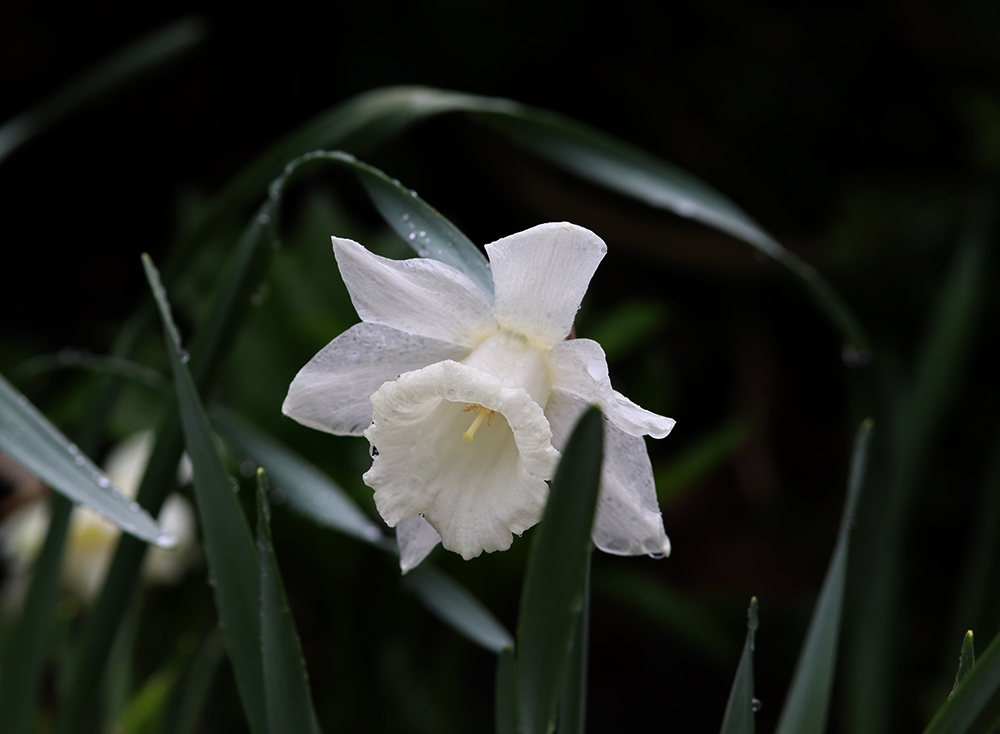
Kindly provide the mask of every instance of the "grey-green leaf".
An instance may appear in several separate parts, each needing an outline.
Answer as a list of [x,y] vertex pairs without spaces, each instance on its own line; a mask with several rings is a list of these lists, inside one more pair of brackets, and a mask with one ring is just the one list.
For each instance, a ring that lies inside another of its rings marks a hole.
[[260,608],[261,644],[268,726],[269,733],[292,732],[299,734],[319,734],[319,729],[312,703],[307,675],[300,645],[274,553],[270,530],[270,511],[267,495],[268,488],[265,472],[261,467],[258,471],[257,506],[257,546],[260,559]]
[[275,485],[283,494],[293,509],[318,523],[371,544],[381,546],[388,542],[380,527],[370,519],[336,483],[312,464],[283,444],[259,430],[230,411],[214,406],[210,410],[212,422],[222,436],[236,449],[252,459],[257,465],[266,467]]
[[535,532],[523,587],[517,637],[519,703],[524,734],[548,734],[554,724],[562,681],[576,626],[585,606],[586,574],[592,545],[591,537],[603,456],[603,416],[595,406],[584,412],[568,441],[551,487],[542,521]]
[[0,449],[56,490],[75,502],[89,507],[128,533],[143,541],[165,547],[172,547],[176,540],[164,532],[148,513],[112,486],[110,480],[89,458],[64,436],[21,394],[0,374]]
[[755,646],[755,636],[758,625],[758,603],[756,597],[752,597],[748,611],[748,622],[746,639],[725,711],[720,734],[753,734],[755,729],[754,715],[757,705],[754,696],[754,684],[753,661]]
[[182,351],[179,334],[173,322],[168,301],[157,271],[150,258],[144,254],[143,264],[163,322],[187,451],[193,465],[195,494],[207,560],[221,626],[246,716],[253,734],[268,733],[260,643],[260,565],[251,532],[218,455],[201,401],[186,363],[186,353]]
[[792,683],[776,729],[777,734],[821,734],[825,731],[834,676],[847,572],[851,529],[854,523],[855,511],[864,481],[872,422],[869,418],[858,429],[853,451],[846,501],[836,545],[793,677]]
[[449,576],[425,561],[421,565],[409,572],[404,579],[404,584],[414,591],[426,607],[441,619],[472,641],[495,654],[513,646],[514,642],[510,632],[466,589]]

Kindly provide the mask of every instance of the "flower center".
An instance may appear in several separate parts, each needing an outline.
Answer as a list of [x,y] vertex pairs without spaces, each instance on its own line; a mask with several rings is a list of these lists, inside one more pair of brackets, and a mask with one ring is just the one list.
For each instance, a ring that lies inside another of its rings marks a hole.
[[472,442],[476,432],[488,414],[487,426],[491,425],[496,412],[474,403],[466,407],[462,412],[468,412],[479,407],[479,411],[470,427],[462,436],[463,440],[467,442]]

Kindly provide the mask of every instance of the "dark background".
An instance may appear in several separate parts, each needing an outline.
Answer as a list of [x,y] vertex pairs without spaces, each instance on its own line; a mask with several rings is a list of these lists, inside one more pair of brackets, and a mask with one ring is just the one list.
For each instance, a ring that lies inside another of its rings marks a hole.
[[[137,254],[165,258],[185,203],[216,192],[269,144],[321,111],[354,95],[385,84],[419,84],[510,98],[582,120],[678,164],[728,195],[783,243],[825,272],[873,335],[876,356],[906,364],[916,352],[972,198],[991,189],[1000,165],[1000,6],[989,2],[741,3],[335,3],[236,11],[229,6],[106,2],[63,5],[13,0],[0,5],[0,120],[33,107],[80,72],[138,36],[192,12],[205,19],[210,35],[195,51],[32,141],[0,165],[3,239],[0,364],[5,373],[29,356],[70,346],[103,353],[145,290]],[[750,257],[747,246],[580,183],[535,161],[467,120],[448,116],[420,125],[370,159],[450,216],[478,244],[547,220],[570,219],[605,236],[611,253],[599,272],[580,325],[600,325],[596,314],[632,298],[663,302],[665,315],[648,343],[663,363],[630,355],[611,371],[621,392],[679,419],[674,435],[650,448],[655,466],[670,462],[727,419],[746,417],[755,427],[749,438],[664,512],[675,555],[668,561],[597,559],[608,576],[635,566],[658,575],[717,612],[730,635],[718,662],[632,611],[595,597],[591,716],[595,733],[654,723],[666,730],[713,731],[719,724],[742,640],[743,610],[751,593],[762,599],[757,682],[764,730],[776,717],[835,536],[852,433],[864,410],[862,378],[841,364],[839,337],[790,277]],[[988,299],[967,375],[942,426],[911,541],[905,594],[932,600],[906,612],[907,668],[898,696],[901,730],[923,725],[947,676],[942,650],[958,649],[948,607],[997,414],[996,297]],[[492,660],[425,617],[408,634],[427,636],[425,655],[455,655],[425,687],[431,697],[471,680],[488,711]],[[322,659],[322,617],[303,602],[303,636],[319,699],[338,679]],[[513,596],[492,605],[509,626],[516,620],[516,581]],[[666,394],[641,395],[659,363]],[[450,569],[476,588],[476,569],[448,561]],[[302,570],[288,570],[293,595],[311,583]],[[352,593],[386,595],[351,575]],[[46,391],[26,382],[22,387],[45,409]],[[397,670],[385,650],[375,668]],[[407,601],[411,618],[426,614]]]

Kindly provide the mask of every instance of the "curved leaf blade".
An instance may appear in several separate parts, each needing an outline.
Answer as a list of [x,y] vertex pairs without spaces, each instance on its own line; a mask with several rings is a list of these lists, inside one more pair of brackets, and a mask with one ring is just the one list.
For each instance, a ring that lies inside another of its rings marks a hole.
[[260,560],[260,623],[263,678],[269,732],[293,732],[304,734],[319,734],[319,728],[312,702],[306,670],[299,641],[274,553],[270,529],[270,509],[267,497],[268,485],[264,469],[257,469],[257,547]]
[[758,625],[758,598],[752,597],[748,611],[748,622],[746,639],[725,711],[720,734],[753,734],[755,729],[754,713],[755,709],[753,659],[755,648],[755,636]]
[[859,428],[855,440],[849,477],[847,497],[837,541],[796,668],[788,696],[779,719],[776,734],[821,734],[825,731],[833,683],[846,582],[851,530],[866,471],[869,440],[873,423],[871,419],[866,419]]
[[61,433],[18,391],[0,374],[0,449],[56,490],[74,502],[87,506],[129,534],[141,540],[163,547],[174,547],[176,540],[163,531],[154,519],[138,505],[125,497],[93,462]]
[[257,465],[266,467],[275,485],[284,494],[292,508],[316,522],[367,543],[382,547],[388,540],[378,525],[372,521],[336,483],[312,464],[283,444],[259,430],[235,414],[216,405],[209,410],[212,422],[224,439],[241,452],[252,458]]
[[987,732],[1000,721],[1000,634],[992,642],[963,679],[961,684],[938,710],[926,728],[923,734],[965,734],[969,732]]
[[498,654],[505,649],[513,647],[514,641],[509,631],[466,589],[449,576],[426,561],[406,575],[403,583],[413,591],[430,611],[473,642],[490,651]]
[[591,537],[603,456],[603,418],[599,409],[592,406],[582,416],[571,434],[552,483],[544,514],[533,541],[524,582],[517,636],[518,684],[523,734],[548,734],[555,720],[561,686],[574,633],[586,603],[586,573],[592,546]]
[[168,301],[157,271],[148,255],[143,255],[143,264],[160,313],[174,378],[186,447],[193,466],[195,494],[205,549],[220,621],[240,695],[251,731],[255,734],[268,733],[260,640],[260,563],[247,521],[235,497],[214,444],[207,419],[193,379],[186,365],[186,354],[182,352],[179,334],[172,318]]

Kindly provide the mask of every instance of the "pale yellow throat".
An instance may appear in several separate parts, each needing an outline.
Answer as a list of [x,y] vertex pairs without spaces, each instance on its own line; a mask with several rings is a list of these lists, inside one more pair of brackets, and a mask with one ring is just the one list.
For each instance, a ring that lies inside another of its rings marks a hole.
[[467,431],[462,436],[463,440],[467,442],[472,442],[476,432],[485,419],[487,422],[487,427],[491,425],[496,411],[486,409],[478,404],[471,404],[465,408],[463,412],[469,412],[475,409],[479,409],[475,418]]

